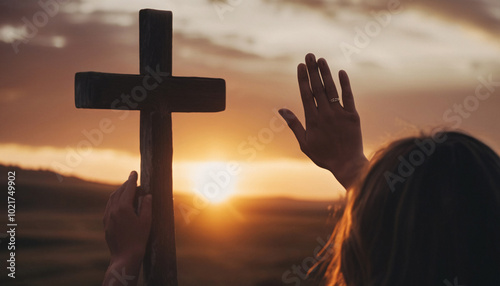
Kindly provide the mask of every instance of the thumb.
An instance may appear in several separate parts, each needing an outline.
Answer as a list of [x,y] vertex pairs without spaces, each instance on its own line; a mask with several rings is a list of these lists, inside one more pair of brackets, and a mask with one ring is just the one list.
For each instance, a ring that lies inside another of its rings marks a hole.
[[300,121],[293,112],[287,109],[283,108],[278,111],[283,118],[287,123],[290,129],[291,129],[295,136],[298,142],[301,147],[305,146],[305,138],[306,132],[303,126]]
[[152,196],[153,195],[149,194],[143,198],[141,205],[139,217],[143,224],[144,225],[149,229],[151,225],[152,217]]

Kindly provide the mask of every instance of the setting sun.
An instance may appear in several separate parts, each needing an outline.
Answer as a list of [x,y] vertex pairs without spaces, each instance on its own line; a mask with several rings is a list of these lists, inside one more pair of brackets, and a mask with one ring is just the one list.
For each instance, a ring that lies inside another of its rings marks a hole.
[[207,200],[212,204],[219,204],[225,202],[236,192],[237,178],[239,171],[237,167],[230,163],[213,161],[211,162],[206,162],[196,165],[192,178],[193,190]]

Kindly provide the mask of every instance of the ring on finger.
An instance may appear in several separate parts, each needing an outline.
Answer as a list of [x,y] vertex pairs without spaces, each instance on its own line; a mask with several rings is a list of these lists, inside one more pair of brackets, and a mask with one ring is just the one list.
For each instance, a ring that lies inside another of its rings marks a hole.
[[340,98],[336,97],[332,98],[328,101],[331,103],[339,102],[340,100]]

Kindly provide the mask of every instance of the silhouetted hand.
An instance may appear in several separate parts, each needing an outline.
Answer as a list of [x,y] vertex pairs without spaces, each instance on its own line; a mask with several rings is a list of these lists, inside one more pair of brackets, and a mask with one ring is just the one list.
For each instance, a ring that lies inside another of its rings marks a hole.
[[[130,175],[128,179],[119,189],[112,193],[107,204],[103,221],[105,230],[106,241],[108,245],[111,255],[111,262],[102,285],[115,285],[115,281],[124,282],[131,286],[136,284],[150,232],[152,217],[152,198],[150,194],[143,197],[141,206],[137,213],[134,208],[134,197],[137,190],[137,174],[134,170]],[[117,286],[122,284],[116,283]]]
[[346,189],[350,187],[367,161],[363,153],[362,139],[359,116],[355,108],[353,96],[348,76],[345,71],[340,71],[339,76],[342,93],[342,105],[339,100],[339,96],[329,68],[326,61],[322,58],[316,61],[314,54],[307,54],[306,59],[306,65],[299,64],[297,70],[299,87],[305,114],[305,129],[293,112],[287,109],[281,109],[280,113],[286,121],[296,137],[301,149],[315,164],[332,172],[337,179]]

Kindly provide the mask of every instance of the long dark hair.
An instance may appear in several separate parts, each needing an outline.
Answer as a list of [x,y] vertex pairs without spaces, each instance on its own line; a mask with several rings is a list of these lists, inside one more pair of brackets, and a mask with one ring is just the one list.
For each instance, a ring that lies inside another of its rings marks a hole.
[[348,192],[347,205],[343,217],[338,224],[330,241],[335,253],[327,271],[328,285],[364,286],[379,285],[389,286],[426,285],[500,285],[500,158],[491,148],[473,137],[457,132],[444,132],[431,135],[423,135],[398,140],[376,153],[356,185]]

